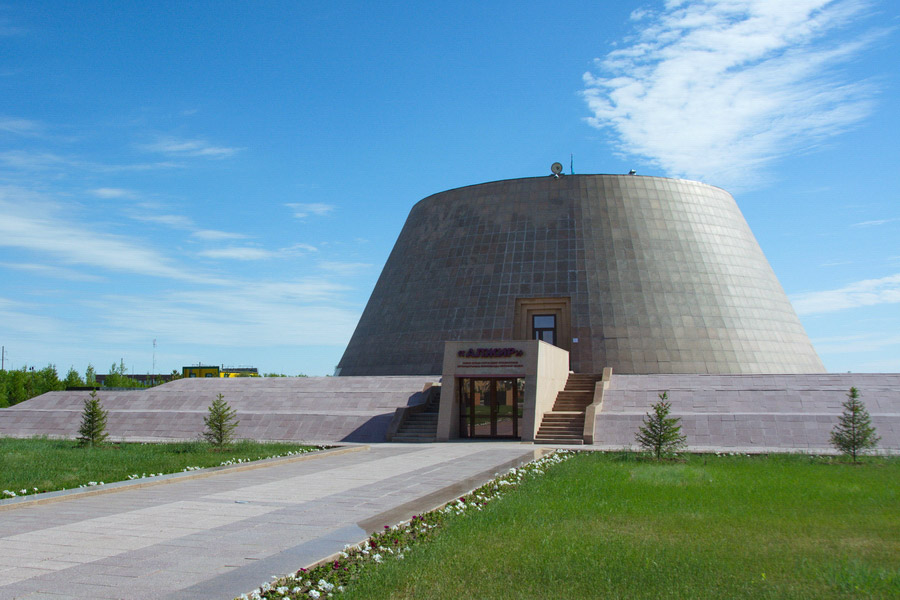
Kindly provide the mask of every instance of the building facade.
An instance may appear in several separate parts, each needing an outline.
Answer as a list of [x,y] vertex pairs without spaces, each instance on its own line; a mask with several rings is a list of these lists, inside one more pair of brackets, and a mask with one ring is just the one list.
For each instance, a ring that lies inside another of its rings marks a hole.
[[247,377],[259,377],[257,368],[253,367],[235,367],[205,366],[200,364],[192,366],[184,366],[182,370],[182,378],[224,378]]
[[689,373],[702,374],[821,373],[824,369],[784,292],[733,198],[725,190],[693,181],[626,175],[569,175],[499,181],[445,191],[421,200],[413,207],[337,369],[338,375],[414,375],[441,374],[445,341],[540,339],[570,352],[570,368],[577,373],[600,373],[606,366],[621,374]]

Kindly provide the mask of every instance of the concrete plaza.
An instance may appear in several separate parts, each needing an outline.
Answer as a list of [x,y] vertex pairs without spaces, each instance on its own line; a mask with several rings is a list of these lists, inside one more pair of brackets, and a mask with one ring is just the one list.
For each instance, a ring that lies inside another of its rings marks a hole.
[[529,444],[489,442],[472,443],[360,446],[357,451],[287,460],[255,469],[226,471],[209,476],[172,478],[158,485],[136,485],[105,493],[0,506],[0,599],[116,598],[165,599],[228,599],[252,590],[275,575],[287,574],[341,550],[345,544],[358,543],[375,531],[446,502],[490,479],[494,474],[532,459],[541,449]]

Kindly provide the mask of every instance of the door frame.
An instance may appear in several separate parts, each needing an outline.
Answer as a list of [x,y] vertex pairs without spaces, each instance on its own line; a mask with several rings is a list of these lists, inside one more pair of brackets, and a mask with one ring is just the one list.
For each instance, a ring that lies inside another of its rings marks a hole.
[[567,351],[571,351],[572,342],[571,325],[571,299],[567,297],[545,297],[543,298],[517,298],[515,302],[514,323],[514,339],[525,340],[533,339],[532,323],[534,315],[554,315],[556,319],[556,341],[554,345]]
[[[502,376],[498,377],[482,376],[459,377],[457,382],[460,429],[460,437],[464,438],[497,439],[521,439],[520,419],[524,417],[524,393],[520,393],[520,382],[524,386],[525,377],[516,377]],[[490,433],[486,435],[475,435],[474,385],[476,381],[490,381],[487,393],[490,423]],[[501,380],[512,384],[513,402],[511,409],[512,435],[497,435],[499,417],[498,384]]]

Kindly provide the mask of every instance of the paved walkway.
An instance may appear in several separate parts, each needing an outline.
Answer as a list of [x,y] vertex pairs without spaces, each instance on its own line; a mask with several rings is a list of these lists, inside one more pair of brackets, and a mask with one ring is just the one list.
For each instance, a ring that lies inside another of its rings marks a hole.
[[495,473],[531,459],[537,450],[529,444],[491,443],[380,445],[354,452],[205,477],[37,505],[27,505],[0,510],[0,599],[120,598],[229,599],[253,589],[273,575],[291,572],[341,550],[345,544],[358,543],[372,532],[445,502],[489,479]]

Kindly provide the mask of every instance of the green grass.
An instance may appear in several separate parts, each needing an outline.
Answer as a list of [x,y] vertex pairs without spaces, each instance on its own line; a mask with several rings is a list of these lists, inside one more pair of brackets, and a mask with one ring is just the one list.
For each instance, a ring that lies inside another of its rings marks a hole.
[[652,463],[627,455],[586,453],[549,470],[546,475],[527,480],[519,489],[470,516],[451,520],[434,541],[411,549],[403,561],[389,561],[353,584],[344,599],[406,598],[692,598],[900,598],[900,459],[868,459],[860,466],[836,460],[798,456],[744,457],[692,456],[679,463]]
[[238,442],[219,451],[200,441],[159,444],[109,443],[95,448],[79,448],[75,441],[65,440],[0,438],[0,491],[9,490],[19,494],[24,488],[30,495],[37,487],[39,492],[76,488],[89,482],[111,482],[125,480],[130,476],[180,472],[189,467],[212,467],[232,459],[243,461],[300,451],[312,447],[289,443],[263,443],[244,441]]

